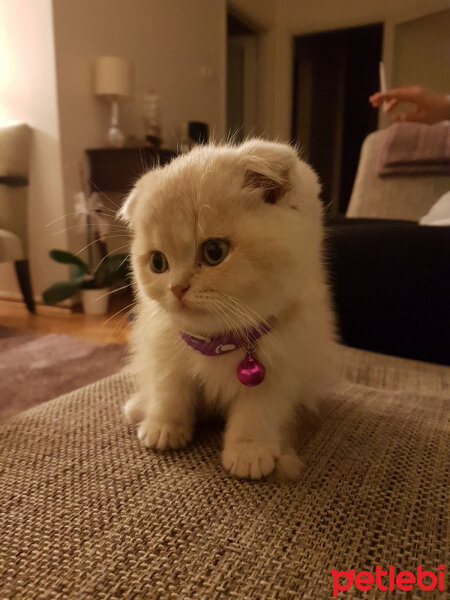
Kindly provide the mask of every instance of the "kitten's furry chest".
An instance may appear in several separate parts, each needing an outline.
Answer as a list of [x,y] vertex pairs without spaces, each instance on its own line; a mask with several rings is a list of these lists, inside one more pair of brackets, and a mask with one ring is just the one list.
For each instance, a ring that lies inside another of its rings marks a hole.
[[187,345],[185,351],[189,371],[194,379],[202,390],[207,402],[212,403],[217,403],[224,407],[238,394],[239,390],[242,386],[237,377],[237,370],[238,366],[245,356],[245,350],[241,349],[225,354],[217,356],[204,356]]

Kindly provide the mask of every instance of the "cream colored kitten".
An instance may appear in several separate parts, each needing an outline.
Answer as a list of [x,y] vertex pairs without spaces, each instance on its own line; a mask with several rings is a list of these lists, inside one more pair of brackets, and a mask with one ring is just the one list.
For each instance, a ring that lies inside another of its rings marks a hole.
[[[149,172],[141,178],[120,212],[133,230],[132,263],[137,292],[138,314],[132,331],[132,364],[138,376],[138,391],[124,407],[128,419],[138,424],[138,437],[145,446],[161,450],[184,447],[191,439],[200,396],[226,417],[222,462],[226,470],[239,477],[261,478],[276,470],[292,478],[297,476],[301,465],[288,435],[299,405],[312,406],[331,379],[334,350],[333,320],[321,256],[322,232],[322,207],[318,198],[319,186],[315,172],[287,145],[254,140],[239,146],[204,146],[174,160],[170,165]],[[244,385],[238,378],[238,370],[246,367],[247,350],[256,364],[257,380],[265,367],[265,379],[257,385]],[[217,356],[206,356],[189,344],[190,336],[221,341]],[[244,345],[235,349],[224,336],[231,331]],[[251,329],[260,336],[250,349],[245,338]]]

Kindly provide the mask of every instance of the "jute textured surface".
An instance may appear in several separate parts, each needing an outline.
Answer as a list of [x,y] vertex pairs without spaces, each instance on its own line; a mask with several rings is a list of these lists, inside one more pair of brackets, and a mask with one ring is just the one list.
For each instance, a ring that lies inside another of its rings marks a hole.
[[[346,379],[329,400],[332,406],[319,428],[302,447],[305,467],[301,480],[294,484],[239,481],[224,474],[220,462],[220,424],[200,426],[192,446],[174,453],[157,453],[143,449],[121,415],[121,406],[134,386],[130,375],[118,374],[22,413],[0,427],[0,599],[175,599],[179,600],[258,599],[320,600],[333,597],[330,569],[367,569],[374,573],[376,565],[416,571],[418,564],[436,573],[437,564],[447,564],[448,532],[448,399],[450,395],[450,369],[343,349],[340,364]],[[442,591],[423,592],[416,587],[406,594],[351,590],[339,594],[340,598],[445,598]]]

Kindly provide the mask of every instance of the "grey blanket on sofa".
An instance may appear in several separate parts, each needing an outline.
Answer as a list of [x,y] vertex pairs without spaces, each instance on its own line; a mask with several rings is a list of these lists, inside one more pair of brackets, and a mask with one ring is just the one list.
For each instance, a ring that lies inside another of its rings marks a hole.
[[[220,464],[220,423],[202,424],[191,447],[174,453],[156,453],[142,448],[121,415],[121,406],[135,384],[129,374],[118,374],[22,413],[0,427],[0,599],[175,599],[179,600],[250,599],[323,599],[333,597],[331,569],[375,572],[376,565],[415,572],[420,565],[436,574],[438,564],[448,564],[448,434],[450,368],[377,355],[347,348],[342,350],[341,367],[345,380],[329,399],[329,407],[320,426],[305,439],[302,452],[306,467],[300,481],[284,486],[271,481],[251,482],[228,478]],[[362,595],[354,588],[339,594],[341,598],[380,597],[375,587]],[[422,591],[415,586],[408,598],[421,598]],[[445,597],[436,588],[428,597]]]

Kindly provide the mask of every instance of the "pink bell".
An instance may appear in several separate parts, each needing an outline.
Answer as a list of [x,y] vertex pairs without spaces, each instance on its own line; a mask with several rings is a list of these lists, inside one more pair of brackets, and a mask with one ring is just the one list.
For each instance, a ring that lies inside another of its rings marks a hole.
[[265,377],[265,368],[263,364],[256,360],[249,351],[246,356],[238,366],[237,369],[237,377],[242,384],[246,386],[255,386],[261,384]]

